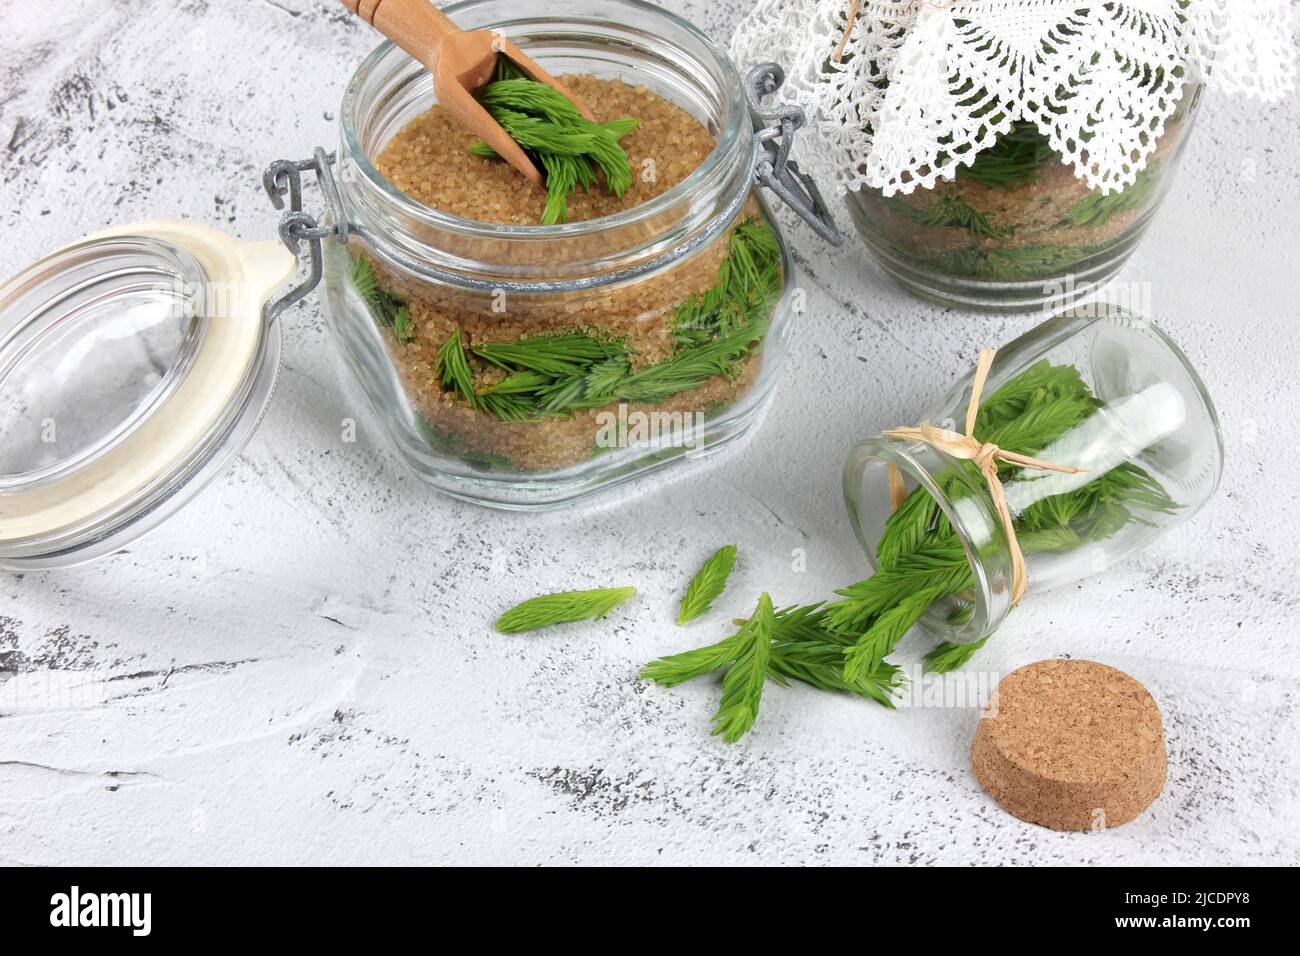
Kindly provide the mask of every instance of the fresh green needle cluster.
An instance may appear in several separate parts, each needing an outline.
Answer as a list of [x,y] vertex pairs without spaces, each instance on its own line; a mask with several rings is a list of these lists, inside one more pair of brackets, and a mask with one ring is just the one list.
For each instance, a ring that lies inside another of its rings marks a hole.
[[1014,123],[1009,131],[999,136],[993,145],[977,154],[969,165],[961,168],[958,173],[958,180],[963,178],[975,181],[991,188],[1012,189],[1024,184],[1034,182],[1040,178],[1042,166],[1048,162],[1059,162],[1059,158],[1046,136],[1041,133],[1033,121],[1022,120]]
[[734,654],[728,662],[722,680],[722,694],[718,709],[713,716],[715,735],[721,734],[727,743],[735,743],[749,731],[758,716],[763,688],[766,681],[771,655],[771,646],[774,627],[774,609],[768,593],[763,592],[753,613],[735,636]]
[[408,341],[412,332],[409,310],[405,302],[393,295],[382,287],[369,262],[361,255],[352,256],[351,282],[377,322],[391,329],[394,336],[398,341]]
[[1020,246],[980,245],[946,252],[926,260],[929,265],[941,273],[997,281],[1022,281],[1046,278],[1077,265],[1087,258],[1108,248],[1106,243],[1056,243],[1039,242]]
[[[565,95],[550,85],[526,78],[506,57],[499,57],[497,78],[474,94],[483,107],[544,171],[548,196],[541,221],[542,226],[566,221],[568,197],[581,187],[584,192],[597,185],[601,176],[610,194],[621,197],[631,185],[631,162],[618,142],[638,125],[638,119],[626,118],[598,124],[585,118]],[[497,158],[496,152],[481,139],[468,146],[470,152],[485,158]]]
[[994,226],[985,214],[976,209],[961,196],[949,194],[942,197],[930,206],[918,206],[901,197],[881,197],[886,205],[891,209],[921,225],[940,227],[950,226],[964,229],[976,236],[997,239],[1007,238],[1014,232],[1010,228]]
[[700,617],[711,609],[713,603],[723,592],[736,559],[737,549],[735,545],[726,545],[713,553],[690,582],[682,600],[677,622],[680,626]]
[[[484,343],[467,349],[456,330],[438,351],[435,365],[443,385],[473,407],[507,422],[533,421],[617,402],[659,403],[676,394],[703,386],[713,375],[734,375],[739,364],[765,336],[770,314],[781,287],[780,248],[772,228],[760,220],[750,220],[733,229],[728,253],[710,290],[679,305],[672,324],[677,350],[664,362],[640,368],[633,367],[634,352],[626,343],[583,331],[533,337],[508,343]],[[470,364],[471,357],[484,370],[497,369],[499,377],[489,384],[478,385]]]
[[[728,694],[724,676],[722,702],[715,717],[715,733],[724,728],[727,742],[734,742],[751,728],[758,713],[763,684],[752,671],[753,661],[766,658],[766,678],[786,687],[794,680],[822,690],[854,694],[893,708],[895,691],[902,685],[902,671],[889,661],[855,679],[845,675],[844,658],[854,639],[830,627],[827,609],[821,604],[793,606],[774,611],[769,596],[763,593],[752,617],[740,622],[735,634],[717,643],[655,660],[643,668],[639,677],[670,687],[709,673],[741,664],[741,673],[749,674],[748,693],[742,698]],[[754,646],[765,639],[766,649]]]
[[500,633],[520,633],[561,623],[567,623],[603,617],[615,608],[636,594],[634,587],[621,587],[552,593],[528,599],[502,614],[495,624]]
[[[887,521],[877,549],[878,572],[871,577],[837,591],[836,601],[783,609],[772,615],[766,676],[783,685],[794,679],[822,689],[854,693],[890,706],[903,678],[899,669],[887,659],[907,631],[937,602],[951,602],[950,620],[959,620],[971,610],[963,595],[975,585],[962,544],[936,501],[924,488],[917,487]],[[1128,461],[1076,489],[1036,501],[1015,518],[1017,537],[1025,554],[1076,549],[1111,536],[1132,522],[1148,522],[1151,515],[1173,512],[1178,507],[1159,483],[1140,467]],[[1032,456],[1071,431],[1102,406],[1074,367],[1041,361],[1006,383],[982,404],[974,431],[982,440]],[[743,660],[746,673],[765,653],[750,647],[760,634],[770,633],[764,618],[754,627],[752,616],[736,634],[717,644],[661,659],[645,667],[641,676],[670,686]],[[720,723],[730,741],[748,729],[759,709],[751,673],[742,705],[736,697]],[[927,669],[939,673],[963,666],[983,644],[983,640],[968,645],[941,643],[925,657]],[[935,478],[948,496],[961,497],[984,484],[973,464],[963,461]],[[1022,469],[1004,463],[999,469],[1000,481],[1012,480]]]
[[1058,224],[1058,228],[1085,227],[1101,226],[1117,213],[1141,209],[1148,205],[1154,195],[1159,179],[1159,160],[1154,160],[1137,173],[1134,183],[1122,190],[1108,194],[1095,190],[1070,209]]

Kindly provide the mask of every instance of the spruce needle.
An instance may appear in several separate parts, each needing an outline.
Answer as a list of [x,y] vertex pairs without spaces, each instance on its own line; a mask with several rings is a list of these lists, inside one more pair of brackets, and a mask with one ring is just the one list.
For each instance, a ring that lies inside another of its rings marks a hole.
[[496,630],[502,633],[519,633],[553,625],[603,617],[636,593],[634,586],[551,593],[531,598],[506,611],[496,622]]
[[767,593],[762,593],[754,613],[737,635],[737,654],[724,675],[722,682],[722,696],[717,712],[713,715],[714,735],[721,734],[727,743],[735,743],[747,733],[758,716],[762,693],[768,674],[774,618],[772,601]]
[[[752,219],[737,226],[730,237],[728,255],[720,267],[714,288],[679,305],[674,315],[675,352],[659,363],[633,370],[633,351],[623,340],[604,338],[586,329],[513,341],[484,343],[466,349],[458,331],[453,333],[438,351],[436,368],[445,388],[486,413],[510,422],[532,421],[553,416],[569,416],[582,409],[601,407],[616,402],[660,402],[683,391],[699,388],[715,375],[732,375],[765,336],[771,308],[781,289],[780,246],[767,223]],[[506,378],[474,391],[471,360],[504,370]]]
[[442,383],[444,387],[456,391],[473,406],[475,398],[472,372],[468,364],[461,342],[461,332],[457,327],[446,342],[439,350],[435,358],[435,364]]
[[681,603],[677,623],[681,625],[698,618],[708,612],[716,598],[722,594],[736,559],[737,549],[735,545],[727,545],[720,548],[709,557],[690,582]]
[[[597,184],[597,169],[603,177],[608,193],[621,197],[631,185],[631,164],[619,141],[640,123],[631,117],[597,124],[585,118],[565,95],[550,85],[527,78],[505,57],[498,58],[497,79],[476,91],[475,96],[493,118],[533,158],[545,173],[547,199],[540,224],[549,225],[566,221],[568,197],[581,187],[584,191]],[[484,141],[475,141],[467,148],[472,154],[491,159],[498,156]]]

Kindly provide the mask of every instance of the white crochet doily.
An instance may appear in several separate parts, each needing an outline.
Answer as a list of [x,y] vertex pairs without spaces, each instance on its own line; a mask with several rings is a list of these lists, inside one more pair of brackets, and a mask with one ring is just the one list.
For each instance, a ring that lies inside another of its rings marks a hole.
[[1184,82],[1205,82],[1225,91],[1247,93],[1266,101],[1281,98],[1295,83],[1293,8],[1289,0],[907,0],[861,0],[840,61],[835,61],[851,0],[760,0],[732,37],[731,54],[742,70],[773,59],[784,67],[788,77],[779,97],[801,103],[818,135],[805,131],[795,153],[805,171],[843,191],[873,186],[890,196],[950,178],[1018,120],[1031,120],[1088,186],[1109,193],[1132,183],[1154,149],[1167,119],[1177,108]]

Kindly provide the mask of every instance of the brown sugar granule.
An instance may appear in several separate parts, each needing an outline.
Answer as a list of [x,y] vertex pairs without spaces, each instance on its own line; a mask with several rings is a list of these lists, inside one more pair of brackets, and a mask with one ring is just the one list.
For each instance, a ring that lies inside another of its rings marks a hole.
[[[462,218],[509,225],[537,225],[541,219],[547,196],[545,188],[531,183],[505,162],[475,156],[466,149],[475,138],[437,105],[405,126],[385,146],[375,163],[380,172],[401,191],[431,207]],[[610,215],[637,206],[673,187],[701,165],[716,143],[712,135],[687,111],[644,88],[582,74],[561,79],[601,122],[624,118],[639,118],[639,125],[619,141],[631,161],[632,184],[622,197],[611,196],[603,187],[577,191],[569,197],[567,221],[574,222]]]
[[1059,830],[1082,831],[1112,827],[1132,820],[1152,803],[1163,788],[1168,764],[1160,710],[1147,690],[1129,675],[1107,665],[1085,660],[1046,660],[1022,667],[1000,681],[989,713],[979,723],[972,749],[972,767],[979,782],[1008,812],[1021,819]]

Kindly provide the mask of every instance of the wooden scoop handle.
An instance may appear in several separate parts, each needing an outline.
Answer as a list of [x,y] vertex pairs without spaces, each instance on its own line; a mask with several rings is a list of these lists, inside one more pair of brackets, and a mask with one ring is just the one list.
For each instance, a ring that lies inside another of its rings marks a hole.
[[[343,4],[433,73],[433,91],[438,101],[463,127],[481,137],[494,151],[537,185],[544,184],[544,178],[530,158],[473,96],[473,91],[489,81],[496,69],[503,41],[487,30],[464,32],[427,0],[342,0]],[[518,53],[525,70],[559,88],[559,84],[530,60]]]
[[341,0],[346,7],[418,61],[429,67],[435,61],[444,40],[463,31],[451,20],[427,0]]

